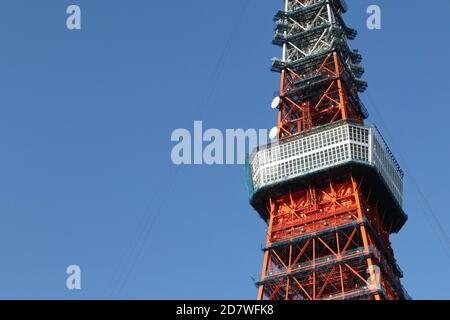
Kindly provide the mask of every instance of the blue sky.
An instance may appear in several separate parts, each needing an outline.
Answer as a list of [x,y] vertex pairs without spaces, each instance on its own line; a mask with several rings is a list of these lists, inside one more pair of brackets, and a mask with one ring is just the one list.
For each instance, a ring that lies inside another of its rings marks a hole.
[[[206,128],[271,128],[277,120],[269,105],[279,85],[279,76],[270,72],[270,58],[280,55],[280,49],[271,45],[274,11],[282,6],[282,1],[252,1],[244,12],[242,0],[148,1],[26,0],[2,0],[0,4],[0,254],[0,298],[56,298],[67,299],[118,298],[255,299],[257,292],[250,277],[260,271],[265,226],[248,204],[244,166],[186,166],[175,169],[170,160],[172,130],[179,128],[192,128],[194,120],[202,120]],[[346,21],[359,30],[359,38],[351,44],[363,54],[369,93],[362,96],[372,116],[369,120],[379,125],[407,173],[405,207],[410,219],[404,231],[392,237],[397,259],[405,274],[404,284],[413,298],[450,299],[450,245],[442,243],[411,177],[415,180],[448,234],[450,221],[447,203],[450,177],[449,116],[448,100],[450,43],[448,39],[450,2],[433,0],[440,6],[424,6],[420,2],[352,0]],[[77,3],[82,9],[82,31],[68,31],[65,26],[66,6]],[[382,31],[370,31],[365,27],[366,9],[369,4],[379,4],[382,10]],[[82,291],[66,290],[66,266],[78,264],[82,270]]]

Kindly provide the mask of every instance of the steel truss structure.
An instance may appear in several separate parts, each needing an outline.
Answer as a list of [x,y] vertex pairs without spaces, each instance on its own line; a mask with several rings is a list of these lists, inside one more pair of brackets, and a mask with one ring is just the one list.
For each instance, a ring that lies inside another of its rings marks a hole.
[[285,8],[275,14],[276,25],[274,43],[283,47],[283,58],[273,58],[272,70],[281,73],[280,94],[274,107],[278,108],[278,142],[257,148],[250,156],[247,164],[250,202],[268,224],[268,231],[262,273],[256,281],[258,288],[258,299],[281,300],[360,299],[410,299],[400,282],[403,274],[396,262],[389,235],[400,231],[408,219],[402,208],[403,172],[377,129],[365,127],[364,120],[369,116],[358,95],[368,87],[361,78],[365,70],[360,65],[362,58],[358,51],[349,49],[348,41],[356,38],[357,32],[345,24],[342,15],[348,10],[343,0],[285,0]]
[[360,66],[362,58],[357,50],[351,50],[347,43],[347,38],[353,39],[358,35],[356,31],[346,26],[341,15],[347,9],[342,1],[313,0],[305,1],[295,1],[286,1],[286,10],[278,12],[275,18],[276,22],[276,33],[273,43],[283,47],[283,60],[273,59],[273,70],[281,72],[281,84],[280,95],[283,101],[280,107],[279,124],[281,138],[308,130],[314,127],[340,120],[352,119],[361,122],[369,116],[358,95],[358,91],[364,91],[367,87],[367,83],[360,79],[365,70]]

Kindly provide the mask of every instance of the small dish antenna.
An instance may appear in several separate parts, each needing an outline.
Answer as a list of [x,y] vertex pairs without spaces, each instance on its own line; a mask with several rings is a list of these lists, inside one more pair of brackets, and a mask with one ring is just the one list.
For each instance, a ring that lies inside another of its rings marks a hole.
[[271,129],[269,135],[270,140],[274,140],[278,138],[278,134],[279,132],[278,127],[275,127]]
[[281,98],[278,96],[274,98],[271,105],[272,109],[276,109],[280,106],[281,102]]

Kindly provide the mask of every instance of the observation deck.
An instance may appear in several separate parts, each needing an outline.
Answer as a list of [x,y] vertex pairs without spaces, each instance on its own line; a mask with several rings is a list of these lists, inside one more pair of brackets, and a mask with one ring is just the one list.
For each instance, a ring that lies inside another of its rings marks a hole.
[[375,193],[381,194],[387,200],[385,204],[389,209],[389,214],[387,218],[392,226],[393,232],[398,232],[407,221],[407,217],[402,208],[403,202],[403,172],[379,131],[376,127],[368,127],[350,122],[339,121],[330,125],[322,126],[301,134],[273,143],[259,147],[249,156],[247,166],[249,195],[251,204],[260,214],[263,219],[267,220],[267,211],[265,207],[269,196],[280,195],[312,182],[317,181],[324,177],[344,175],[352,171],[352,173],[367,178]]

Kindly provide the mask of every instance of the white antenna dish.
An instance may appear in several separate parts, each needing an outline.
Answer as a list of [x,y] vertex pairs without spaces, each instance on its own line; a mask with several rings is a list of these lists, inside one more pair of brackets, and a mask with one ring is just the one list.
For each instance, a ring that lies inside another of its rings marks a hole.
[[277,96],[277,97],[274,98],[272,102],[272,106],[271,104],[272,109],[274,109],[278,108],[281,103],[281,98]]
[[269,134],[269,136],[270,140],[274,140],[278,138],[278,134],[279,132],[278,127],[273,127],[275,128],[272,128]]

